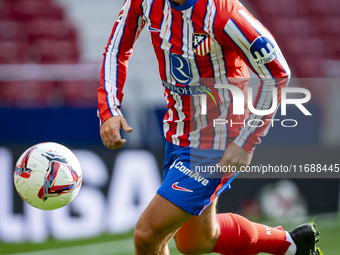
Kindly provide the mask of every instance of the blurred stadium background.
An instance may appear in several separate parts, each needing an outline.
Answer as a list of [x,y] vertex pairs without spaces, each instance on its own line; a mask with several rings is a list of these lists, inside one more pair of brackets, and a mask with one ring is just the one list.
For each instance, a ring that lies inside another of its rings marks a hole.
[[[99,85],[99,74],[102,56],[113,24],[124,0],[0,0],[0,163],[1,167],[0,190],[0,254],[113,254],[133,254],[132,232],[134,224],[161,182],[160,170],[163,158],[163,139],[161,129],[161,121],[165,108],[162,86],[158,77],[156,62],[147,31],[142,33],[130,63],[122,111],[135,131],[127,137],[128,142],[123,150],[111,152],[102,146],[99,135],[99,122],[96,116],[96,90]],[[275,36],[293,71],[292,86],[304,87],[312,92],[312,100],[306,105],[313,117],[305,117],[296,109],[289,109],[289,117],[298,120],[299,124],[296,128],[274,127],[256,150],[253,165],[262,164],[283,165],[313,163],[332,165],[340,163],[340,78],[340,0],[242,0],[252,12]],[[331,173],[330,178],[312,178],[308,175],[283,179],[273,178],[240,179],[235,181],[233,189],[222,195],[219,204],[220,212],[236,212],[255,220],[274,225],[278,222],[288,228],[314,218],[323,235],[320,245],[327,255],[337,255],[340,249],[339,190],[339,173]],[[45,141],[52,141],[64,144],[74,150],[82,165],[84,173],[84,184],[77,198],[65,208],[50,212],[41,212],[24,204],[15,191],[12,178],[12,172],[17,158],[28,146]]]

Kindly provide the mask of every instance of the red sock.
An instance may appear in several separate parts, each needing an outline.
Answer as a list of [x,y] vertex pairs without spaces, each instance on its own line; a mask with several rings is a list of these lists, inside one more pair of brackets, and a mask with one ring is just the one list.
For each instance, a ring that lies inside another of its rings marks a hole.
[[267,226],[252,222],[241,216],[236,214],[226,213],[228,214],[218,214],[216,218],[220,228],[220,235],[213,252],[225,255],[244,255],[257,254],[261,252],[278,255],[284,255],[290,245],[290,242],[286,241],[286,232],[281,228],[272,228]]

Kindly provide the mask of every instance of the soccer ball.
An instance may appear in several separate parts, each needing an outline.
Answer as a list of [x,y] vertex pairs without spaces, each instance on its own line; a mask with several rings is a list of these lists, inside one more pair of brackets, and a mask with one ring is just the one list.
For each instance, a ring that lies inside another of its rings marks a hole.
[[32,206],[44,210],[53,210],[65,206],[73,200],[79,191],[82,181],[82,173],[79,161],[78,160],[71,150],[60,144],[51,142],[46,142],[35,145],[26,150],[20,157],[16,164],[14,174],[14,181],[16,189],[22,199]]

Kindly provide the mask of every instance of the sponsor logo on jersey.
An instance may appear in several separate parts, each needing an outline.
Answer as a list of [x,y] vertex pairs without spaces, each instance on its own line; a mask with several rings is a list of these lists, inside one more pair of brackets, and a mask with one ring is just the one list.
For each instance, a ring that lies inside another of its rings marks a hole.
[[192,75],[191,66],[188,60],[182,56],[172,53],[170,53],[170,58],[171,72],[172,76],[179,84],[184,85],[188,85],[192,79]]
[[277,56],[276,49],[274,44],[269,38],[261,36],[262,37],[259,37],[252,43],[250,47],[250,51],[254,60],[255,60],[257,65],[263,65],[272,62]]
[[216,89],[203,85],[182,86],[177,86],[172,84],[165,81],[162,81],[163,86],[171,91],[181,95],[192,95],[190,96],[199,95],[205,95],[202,97],[203,103],[204,104],[206,104],[206,94],[208,94],[213,101],[216,107],[218,104],[218,100],[222,106],[222,101]]
[[215,88],[209,86],[209,87],[205,85],[197,84],[189,86],[177,86],[168,82],[164,81],[162,81],[163,86],[171,91],[181,95],[199,95],[208,94],[212,99],[215,103],[216,106],[217,102],[214,95],[216,95],[216,98],[222,103],[220,98]]
[[196,54],[203,57],[211,51],[211,38],[209,34],[193,33],[192,38],[192,48],[195,54]]
[[205,94],[208,94],[213,101],[216,107],[218,105],[217,100],[216,100],[214,95],[213,94],[217,95],[216,96],[216,97],[222,106],[222,101],[219,95],[216,90],[217,89],[212,88],[214,89],[208,89],[210,90],[205,89],[203,90],[207,93]]
[[193,190],[191,190],[178,186],[178,183],[180,182],[177,182],[173,183],[172,187],[175,191],[176,190],[187,192],[193,192]]
[[170,166],[170,168],[174,168],[173,167],[181,172],[185,175],[190,176],[188,177],[192,178],[199,183],[200,183],[205,186],[209,183],[209,180],[200,175],[199,172],[197,172],[193,171],[186,167],[182,161],[178,161],[178,159],[176,159],[174,163]]

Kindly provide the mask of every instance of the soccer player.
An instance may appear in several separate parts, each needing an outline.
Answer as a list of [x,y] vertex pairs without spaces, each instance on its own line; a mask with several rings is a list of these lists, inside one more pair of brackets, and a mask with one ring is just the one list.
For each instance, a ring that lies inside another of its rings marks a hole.
[[[150,32],[152,44],[156,55],[168,110],[164,118],[165,152],[165,162],[163,166],[163,182],[157,193],[140,217],[137,223],[134,236],[136,254],[169,254],[167,244],[174,236],[178,250],[185,254],[199,254],[213,252],[223,254],[257,254],[261,252],[279,255],[301,255],[320,254],[315,246],[318,234],[313,224],[305,224],[288,233],[281,227],[273,228],[252,222],[239,215],[230,213],[216,214],[217,198],[221,192],[230,189],[230,184],[239,172],[227,172],[223,175],[212,178],[196,170],[202,166],[226,167],[231,166],[238,170],[251,163],[253,150],[267,132],[274,114],[271,109],[274,96],[279,102],[281,88],[287,86],[290,76],[290,70],[275,40],[268,30],[248,12],[238,0],[125,0],[121,11],[115,23],[105,52],[101,74],[101,86],[98,90],[98,112],[101,122],[100,133],[104,145],[112,149],[121,148],[127,140],[121,138],[120,131],[133,132],[120,111],[129,58],[140,33],[144,27]],[[247,95],[249,78],[248,67],[258,76],[261,82],[253,105],[244,104],[240,107],[236,107],[238,102]],[[255,110],[262,111],[260,115],[255,115]],[[253,110],[248,114],[250,105]]]

